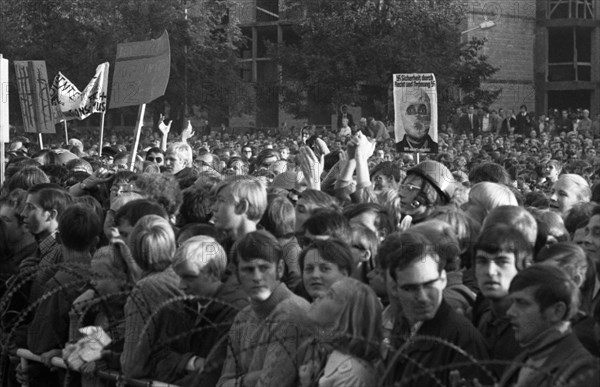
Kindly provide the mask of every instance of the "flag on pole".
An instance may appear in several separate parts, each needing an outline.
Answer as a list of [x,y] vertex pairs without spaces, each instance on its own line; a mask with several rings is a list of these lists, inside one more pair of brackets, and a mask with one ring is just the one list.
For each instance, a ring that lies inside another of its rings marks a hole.
[[72,120],[82,120],[94,113],[102,113],[106,111],[107,101],[108,71],[110,63],[106,62],[97,67],[95,75],[82,92],[60,72],[55,77],[51,90],[51,97],[52,103],[56,110],[56,122]]

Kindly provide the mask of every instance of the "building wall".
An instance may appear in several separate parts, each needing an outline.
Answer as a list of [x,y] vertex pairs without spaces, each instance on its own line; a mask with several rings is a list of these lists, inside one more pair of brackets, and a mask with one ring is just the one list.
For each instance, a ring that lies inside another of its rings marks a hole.
[[485,30],[480,29],[463,35],[463,39],[467,40],[475,37],[488,39],[484,48],[484,54],[488,56],[489,62],[500,70],[482,87],[495,90],[502,89],[502,93],[492,107],[518,110],[520,105],[526,104],[530,111],[534,110],[536,97],[534,86],[534,63],[535,41],[536,11],[536,0],[478,1],[470,0],[465,3],[468,10],[468,14],[464,30],[476,27],[486,20],[494,21],[495,26]]

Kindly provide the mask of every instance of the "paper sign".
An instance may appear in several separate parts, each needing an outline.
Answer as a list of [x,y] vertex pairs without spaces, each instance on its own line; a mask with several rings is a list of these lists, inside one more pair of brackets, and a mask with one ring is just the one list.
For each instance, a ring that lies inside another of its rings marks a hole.
[[9,73],[8,60],[3,58],[0,54],[0,143],[9,143],[9,87],[9,83],[8,71]]
[[45,61],[15,61],[15,69],[25,132],[30,133],[55,133],[54,114],[53,108],[51,102]]
[[166,30],[161,37],[155,40],[118,44],[116,62],[113,79],[110,102],[110,108],[116,108],[137,105],[150,102],[164,94],[168,83],[170,71],[170,46],[168,34]]
[[411,74],[393,74],[393,87],[395,118],[395,135],[397,151],[402,152],[438,153],[438,122],[437,99],[436,82],[434,74],[428,73],[415,73]]
[[98,66],[95,75],[82,92],[61,73],[59,72],[55,78],[51,90],[51,99],[56,111],[55,118],[57,122],[76,119],[83,120],[93,113],[101,113],[106,111],[108,73],[109,63],[107,62]]

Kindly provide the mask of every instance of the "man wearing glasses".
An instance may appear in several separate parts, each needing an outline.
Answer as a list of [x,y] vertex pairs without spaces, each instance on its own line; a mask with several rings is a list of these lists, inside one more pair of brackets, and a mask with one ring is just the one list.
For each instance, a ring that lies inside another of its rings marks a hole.
[[[443,298],[443,291],[447,283],[444,258],[436,253],[432,242],[419,232],[410,230],[400,234],[393,234],[384,241],[380,250],[381,261],[387,269],[386,280],[390,303],[396,314],[390,342],[391,348],[387,356],[386,381],[395,385],[406,386],[451,385],[450,380],[454,377],[466,378],[469,382],[476,377],[480,382],[487,379],[480,366],[476,365],[466,356],[470,356],[479,361],[489,359],[484,340],[475,327],[466,319],[451,308]],[[467,355],[456,350],[453,345],[460,347]]]
[[241,155],[244,160],[244,161],[249,162],[251,159],[253,154],[252,149],[249,145],[246,145],[242,147]]
[[155,147],[148,149],[146,156],[146,161],[149,161],[154,163],[158,165],[159,166],[164,166],[164,160],[165,158],[163,153],[160,148],[156,147]]

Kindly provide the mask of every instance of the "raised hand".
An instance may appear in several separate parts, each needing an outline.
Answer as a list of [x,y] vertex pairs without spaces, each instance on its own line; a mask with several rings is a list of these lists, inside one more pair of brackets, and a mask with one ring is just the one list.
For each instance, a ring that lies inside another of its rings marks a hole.
[[168,134],[170,131],[172,120],[169,121],[168,124],[165,124],[164,121],[164,117],[161,113],[159,120],[158,128],[164,136],[168,135]]
[[188,123],[186,128],[182,131],[182,136],[181,134],[182,140],[183,142],[187,142],[187,140],[195,135],[195,133],[193,130],[192,125],[190,120],[188,120]]
[[305,146],[299,149],[299,157],[300,167],[304,175],[307,182],[308,188],[313,189],[320,190],[321,186],[321,177],[323,170],[324,158],[323,154],[319,159],[315,154],[310,147]]

